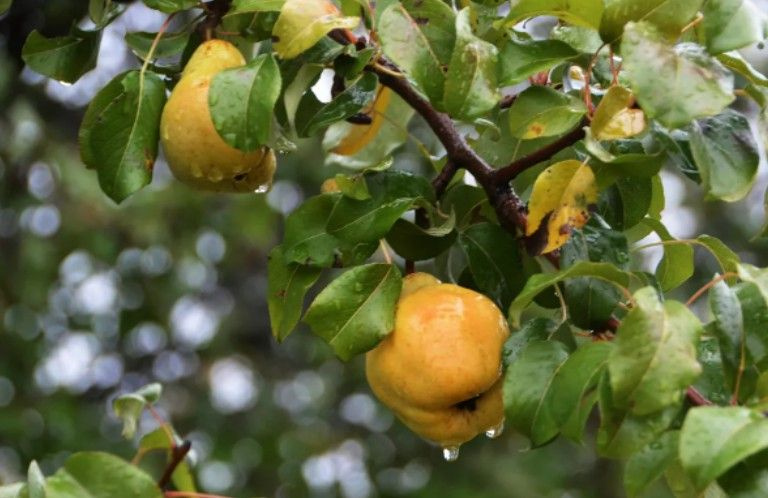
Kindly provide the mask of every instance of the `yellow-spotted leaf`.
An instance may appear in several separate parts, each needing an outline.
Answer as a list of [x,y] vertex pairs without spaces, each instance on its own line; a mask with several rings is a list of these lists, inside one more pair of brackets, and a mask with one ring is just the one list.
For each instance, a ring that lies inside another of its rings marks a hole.
[[612,140],[630,137],[641,133],[646,128],[646,120],[643,111],[639,109],[633,109],[634,97],[630,90],[621,86],[612,86],[603,97],[595,112],[591,125],[592,136],[598,140]]
[[548,253],[562,246],[568,239],[572,230],[584,226],[588,220],[590,207],[597,202],[597,189],[594,173],[588,165],[576,160],[566,160],[550,166],[539,175],[534,184],[529,204],[529,213],[526,235],[530,236],[541,230],[546,238],[541,253]]
[[349,126],[348,134],[343,137],[331,150],[333,153],[346,156],[353,155],[360,151],[376,137],[382,125],[386,119],[385,113],[390,104],[391,96],[391,90],[387,87],[379,86],[375,99],[363,112],[371,118],[371,122],[367,124],[358,124]]
[[273,47],[280,57],[284,59],[293,59],[314,45],[330,32],[335,29],[353,29],[359,24],[359,17],[345,17],[330,0],[286,0],[282,7],[272,32],[274,41]]

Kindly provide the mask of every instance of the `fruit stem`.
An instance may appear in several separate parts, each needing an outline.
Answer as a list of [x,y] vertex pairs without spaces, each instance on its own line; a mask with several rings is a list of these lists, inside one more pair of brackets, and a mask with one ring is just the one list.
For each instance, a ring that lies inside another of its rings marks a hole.
[[171,22],[175,15],[175,13],[171,13],[166,19],[161,26],[152,43],[142,66],[140,73],[140,81],[143,85],[144,75],[148,67],[150,62],[152,59],[160,40],[169,26]]

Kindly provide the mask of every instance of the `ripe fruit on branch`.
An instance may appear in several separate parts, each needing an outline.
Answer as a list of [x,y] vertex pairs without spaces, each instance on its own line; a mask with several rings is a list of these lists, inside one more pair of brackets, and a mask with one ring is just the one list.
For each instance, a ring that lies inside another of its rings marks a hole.
[[200,45],[190,59],[183,72],[180,80],[172,92],[164,108],[161,120],[161,140],[170,169],[179,180],[199,189],[228,192],[243,192],[264,191],[271,183],[276,165],[274,152],[266,146],[251,152],[243,152],[227,144],[216,131],[209,110],[209,90],[213,77],[222,70],[245,65],[244,58],[235,46],[225,40],[210,40]]
[[479,434],[499,427],[503,421],[501,358],[503,345],[509,334],[507,323],[502,313],[490,299],[472,290],[455,285],[442,283],[433,276],[415,272],[405,278],[395,317],[395,328],[381,343],[366,355],[366,374],[372,390],[381,401],[392,409],[405,425],[418,434],[445,447],[455,447]]

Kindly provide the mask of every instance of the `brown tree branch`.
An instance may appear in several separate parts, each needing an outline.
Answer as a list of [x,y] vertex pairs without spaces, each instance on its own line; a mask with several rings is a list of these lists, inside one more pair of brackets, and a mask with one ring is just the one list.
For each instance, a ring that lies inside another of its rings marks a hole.
[[170,481],[175,470],[184,459],[191,448],[191,441],[185,440],[180,445],[171,447],[171,458],[162,475],[158,482],[158,486],[160,489],[164,489]]

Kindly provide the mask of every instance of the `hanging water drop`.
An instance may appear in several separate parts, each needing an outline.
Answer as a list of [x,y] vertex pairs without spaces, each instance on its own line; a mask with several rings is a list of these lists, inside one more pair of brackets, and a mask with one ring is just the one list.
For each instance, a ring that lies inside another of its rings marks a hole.
[[502,434],[504,427],[504,420],[502,420],[499,424],[486,430],[485,434],[487,438],[494,439],[498,437]]
[[459,456],[459,449],[460,449],[458,445],[449,446],[443,447],[442,452],[443,450],[443,456],[444,460],[448,462],[452,462],[457,460]]
[[254,193],[258,194],[262,194],[267,192],[269,189],[269,184],[265,184],[258,186],[254,191]]

